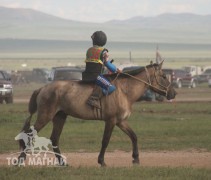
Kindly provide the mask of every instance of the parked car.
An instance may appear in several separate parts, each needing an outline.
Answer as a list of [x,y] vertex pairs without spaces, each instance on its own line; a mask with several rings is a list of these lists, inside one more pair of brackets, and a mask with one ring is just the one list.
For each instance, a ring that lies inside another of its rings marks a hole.
[[191,76],[192,75],[186,72],[186,71],[182,69],[178,69],[164,68],[163,71],[166,75],[169,80],[176,88],[180,88],[186,86],[186,87],[195,88],[197,85],[197,79]]
[[48,80],[50,81],[67,80],[82,80],[82,72],[85,70],[82,68],[76,67],[72,67],[66,66],[68,67],[64,66],[66,67],[53,67],[49,75]]
[[208,80],[208,85],[211,89],[211,76]]
[[[156,93],[149,89],[147,89],[144,94],[144,95],[139,98],[138,101],[164,101],[165,97]],[[125,73],[132,71],[130,70],[135,70],[141,68],[141,66],[128,66],[130,67],[126,67],[122,69],[123,72],[127,72]]]
[[0,101],[1,105],[4,101],[8,104],[9,103],[13,103],[13,87],[11,82],[11,78],[9,74],[6,71],[0,70]]
[[32,81],[36,82],[45,83],[48,81],[49,73],[50,73],[49,69],[45,68],[34,68],[32,72]]
[[197,79],[198,83],[201,83],[208,82],[208,81],[211,77],[211,68],[206,69],[202,74],[201,74],[195,77]]

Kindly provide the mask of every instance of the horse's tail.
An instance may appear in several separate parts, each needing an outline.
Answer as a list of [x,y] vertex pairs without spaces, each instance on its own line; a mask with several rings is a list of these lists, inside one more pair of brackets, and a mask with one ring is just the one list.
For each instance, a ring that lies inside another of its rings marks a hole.
[[41,88],[36,90],[35,90],[31,96],[28,107],[28,112],[29,110],[30,115],[26,120],[22,129],[22,131],[26,131],[29,130],[30,126],[30,122],[33,114],[37,111],[37,97],[41,90]]
[[37,110],[37,97],[41,90],[41,88],[36,90],[35,90],[31,96],[28,107],[28,110],[31,115],[35,113]]

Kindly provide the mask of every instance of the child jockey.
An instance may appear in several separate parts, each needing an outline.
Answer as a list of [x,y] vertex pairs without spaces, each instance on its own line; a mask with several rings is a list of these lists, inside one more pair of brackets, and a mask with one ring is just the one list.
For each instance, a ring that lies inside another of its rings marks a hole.
[[[110,62],[108,58],[109,58],[108,50],[107,49],[103,47],[106,43],[107,41],[107,37],[105,33],[101,31],[95,31],[91,37],[92,38],[93,46],[88,49],[86,54],[86,58],[85,63],[86,61],[86,66],[85,70],[82,75],[82,80],[87,82],[90,81],[94,81],[100,88],[101,86],[100,91],[102,91],[104,95],[108,95],[115,91],[116,87],[109,82],[103,75],[104,67],[105,66],[113,73],[120,72],[120,70],[114,65]],[[95,88],[94,89],[92,93],[87,102],[88,104],[97,108],[100,108],[99,102],[100,96],[99,88]]]

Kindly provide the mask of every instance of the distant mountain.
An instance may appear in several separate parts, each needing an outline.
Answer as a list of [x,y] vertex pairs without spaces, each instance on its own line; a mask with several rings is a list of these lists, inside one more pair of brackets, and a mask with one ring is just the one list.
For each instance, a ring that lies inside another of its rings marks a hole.
[[63,19],[50,15],[40,12],[30,9],[20,9],[22,8],[14,9],[10,8],[0,7],[0,21],[3,22],[23,22],[40,21],[63,21]]
[[189,28],[193,27],[193,26],[198,28],[203,27],[207,27],[211,28],[211,15],[199,15],[188,13],[173,14],[169,13],[165,13],[154,17],[147,17],[139,16],[135,17],[125,20],[116,20],[108,22],[106,23],[113,24],[132,25],[134,26],[146,28],[178,28],[178,26],[184,28]]
[[207,15],[205,16],[187,13],[175,14],[163,14],[153,17],[145,17],[139,16],[124,20],[114,20],[103,23],[94,23],[80,22],[64,19],[41,12],[30,9],[22,9],[20,8],[16,9],[0,7],[0,39],[10,38],[11,39],[38,39],[61,40],[81,40],[90,41],[90,35],[97,30],[102,30],[106,32],[108,36],[108,41],[152,42],[185,43],[211,43],[211,15]]
[[60,39],[62,40],[75,39],[79,38],[80,41],[84,38],[79,36],[81,35],[80,30],[86,29],[92,25],[84,22],[79,22],[65,19],[61,18],[38,11],[30,9],[16,8],[10,8],[0,7],[0,38],[24,39]]

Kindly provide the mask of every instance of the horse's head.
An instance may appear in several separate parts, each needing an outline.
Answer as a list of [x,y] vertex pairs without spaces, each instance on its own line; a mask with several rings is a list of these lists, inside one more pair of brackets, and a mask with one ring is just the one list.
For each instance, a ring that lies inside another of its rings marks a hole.
[[161,95],[165,95],[168,100],[173,99],[174,99],[177,93],[176,92],[172,85],[167,78],[165,74],[162,70],[163,61],[159,64],[152,64],[147,66],[146,68],[146,72],[148,77],[148,81],[150,85],[150,89],[151,89],[157,93]]

